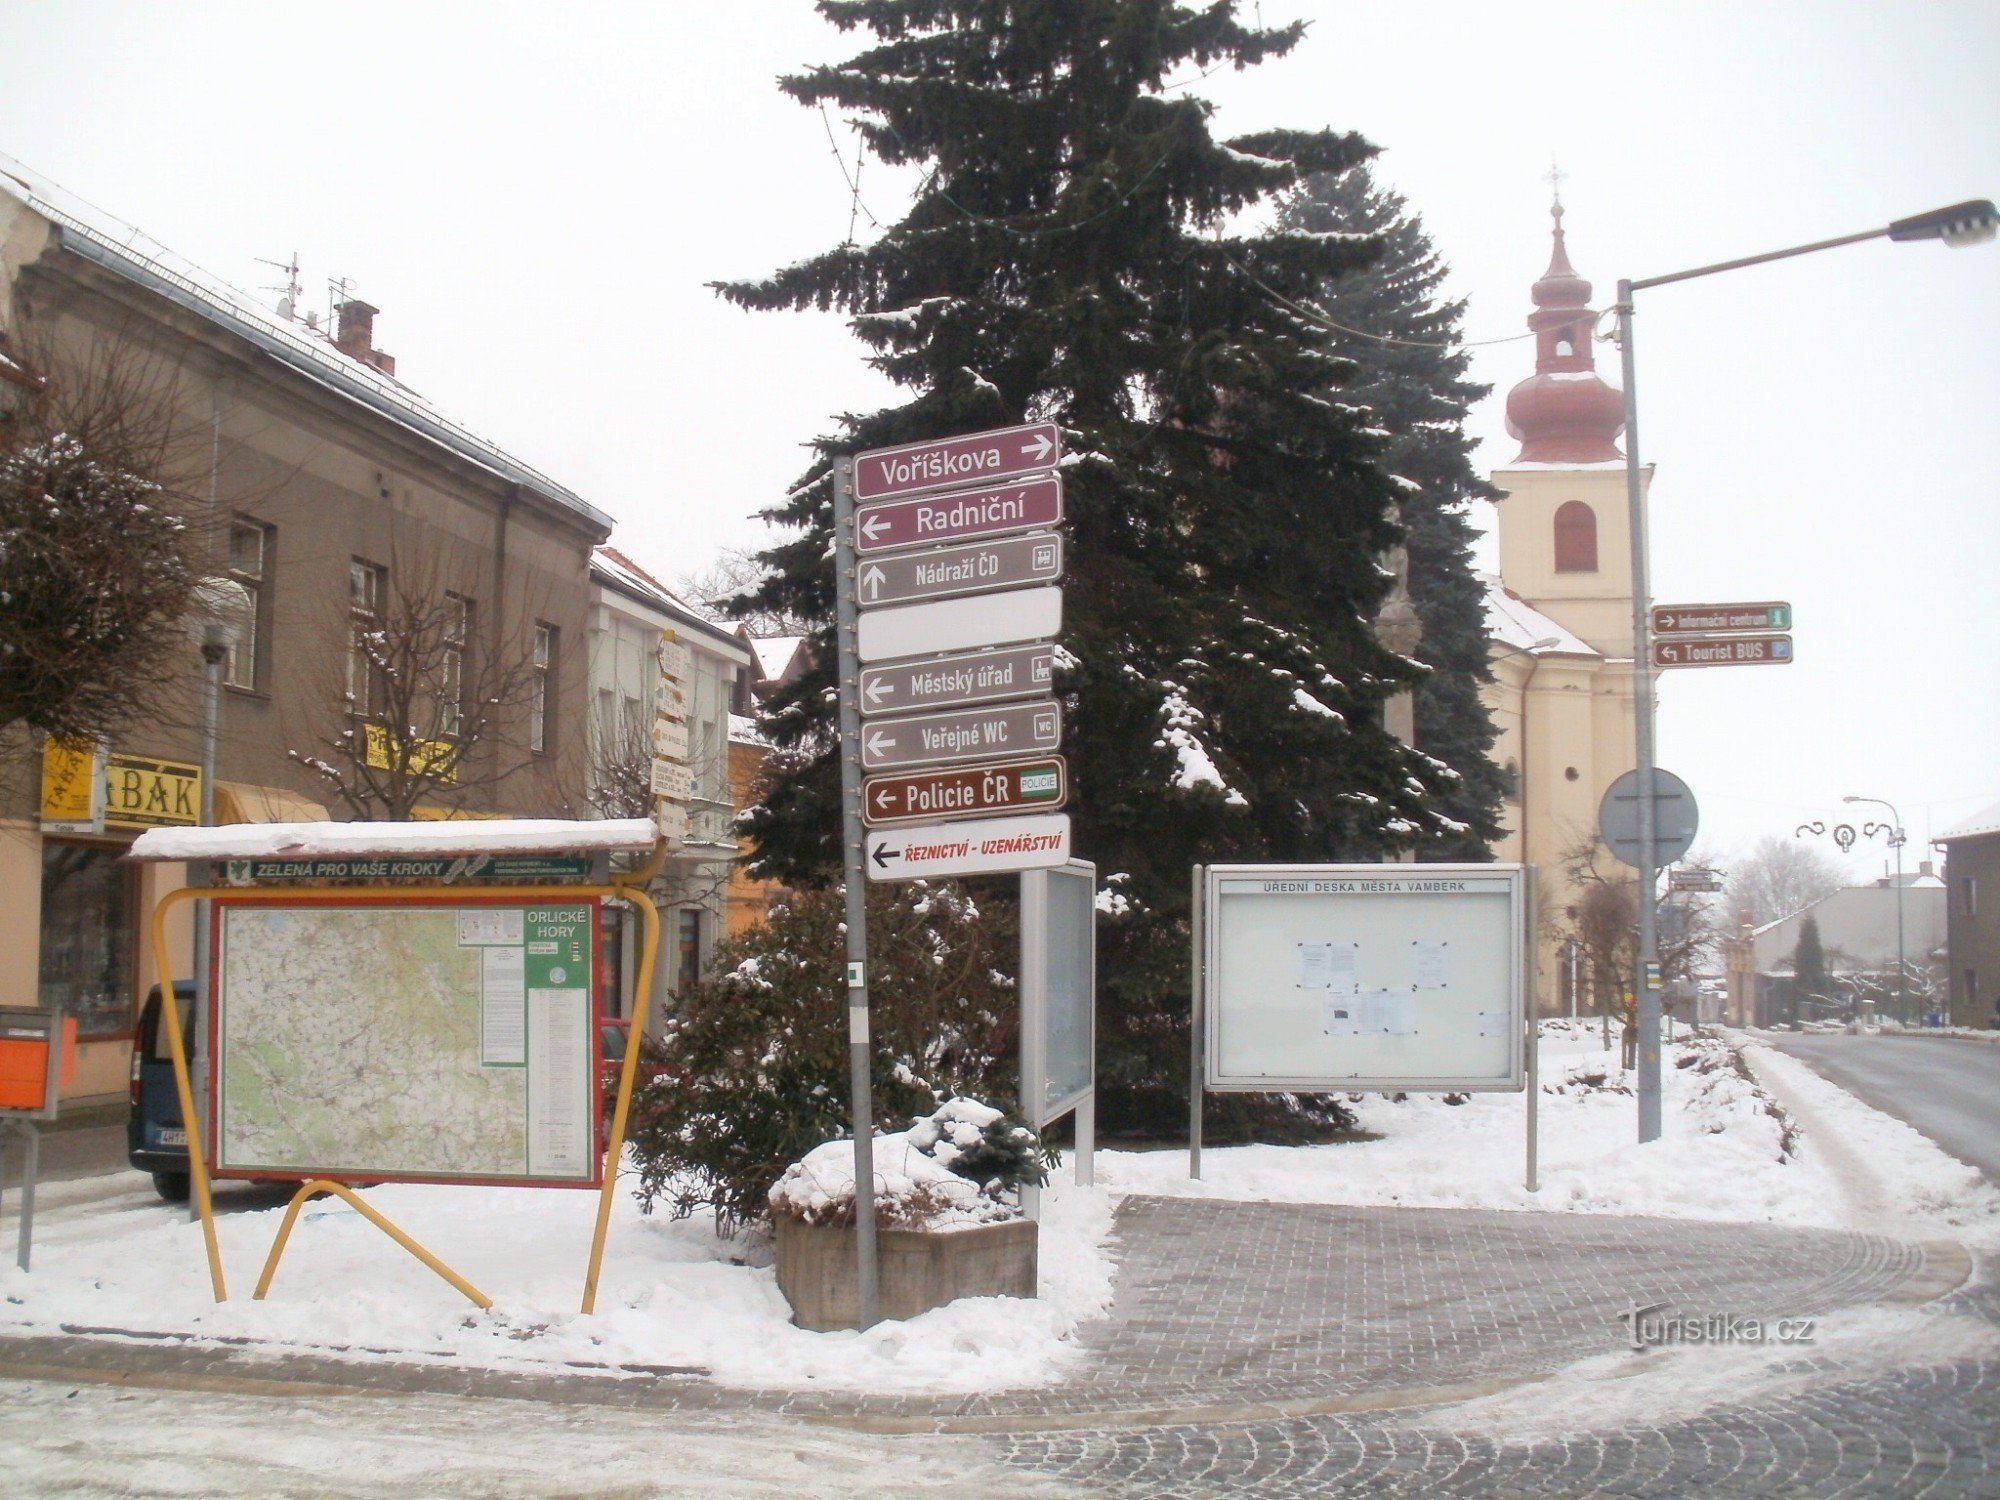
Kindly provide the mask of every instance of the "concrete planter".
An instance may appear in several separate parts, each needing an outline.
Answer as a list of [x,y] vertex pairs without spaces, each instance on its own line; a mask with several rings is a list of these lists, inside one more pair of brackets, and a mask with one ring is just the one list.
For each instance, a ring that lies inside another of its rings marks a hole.
[[[962,1297],[993,1296],[1035,1297],[1038,1277],[1038,1224],[1026,1219],[937,1231],[878,1229],[879,1313],[883,1319],[908,1319]],[[793,1309],[795,1325],[815,1331],[857,1328],[859,1320],[855,1229],[803,1225],[780,1216],[774,1225],[777,1281]]]

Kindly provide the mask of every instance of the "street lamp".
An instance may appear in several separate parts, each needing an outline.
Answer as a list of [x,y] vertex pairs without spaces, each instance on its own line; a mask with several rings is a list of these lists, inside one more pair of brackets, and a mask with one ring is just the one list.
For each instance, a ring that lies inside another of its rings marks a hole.
[[2000,228],[2000,212],[1990,200],[1974,200],[1899,220],[1880,228],[1650,278],[1619,281],[1616,308],[1624,395],[1627,489],[1633,584],[1634,712],[1640,874],[1643,894],[1639,904],[1639,951],[1635,976],[1639,1027],[1637,1056],[1639,1141],[1656,1141],[1661,1133],[1660,1058],[1661,999],[1656,925],[1650,897],[1657,875],[1654,791],[1654,715],[1650,631],[1650,588],[1645,508],[1641,482],[1633,334],[1633,296],[1638,291],[1878,238],[1900,241],[1937,240],[1956,247],[1993,239]]
[[1900,813],[1893,804],[1883,799],[1858,796],[1847,796],[1842,799],[1845,804],[1866,803],[1889,808],[1893,821],[1887,824],[1872,822],[1864,824],[1863,835],[1869,837],[1882,833],[1896,855],[1895,896],[1897,935],[1897,994],[1899,1019],[1907,1023],[1910,1017],[1907,1005],[1904,927],[1904,877],[1902,852],[1906,837]]

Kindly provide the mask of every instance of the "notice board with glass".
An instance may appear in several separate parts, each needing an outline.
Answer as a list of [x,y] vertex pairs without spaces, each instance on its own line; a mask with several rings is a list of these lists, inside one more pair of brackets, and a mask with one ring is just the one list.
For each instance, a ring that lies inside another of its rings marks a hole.
[[212,1138],[217,1176],[485,1182],[589,1187],[601,1184],[599,1057],[592,1002],[599,900],[530,902],[468,898],[363,902],[302,892],[295,903],[215,901],[211,1047],[215,1073]]
[[1523,1053],[1527,907],[1524,870],[1518,865],[1210,866],[1205,873],[1202,920],[1205,1086],[1222,1091],[1518,1090],[1524,1086]]

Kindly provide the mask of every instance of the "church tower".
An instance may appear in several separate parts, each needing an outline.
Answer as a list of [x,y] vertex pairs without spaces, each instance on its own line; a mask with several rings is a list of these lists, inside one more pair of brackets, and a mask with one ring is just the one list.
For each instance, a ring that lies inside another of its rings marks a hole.
[[1526,321],[1535,335],[1536,371],[1511,389],[1506,400],[1507,429],[1522,445],[1514,463],[1494,470],[1493,482],[1506,493],[1498,508],[1500,573],[1507,587],[1608,657],[1631,660],[1631,556],[1623,455],[1615,440],[1623,428],[1623,393],[1605,383],[1595,368],[1593,337],[1599,314],[1588,306],[1592,287],[1569,264],[1559,197],[1551,207],[1553,248],[1549,267],[1530,290],[1534,308]]
[[1541,1014],[1567,1012],[1575,967],[1567,962],[1561,935],[1579,893],[1570,884],[1565,866],[1597,837],[1597,808],[1608,785],[1635,765],[1630,540],[1624,459],[1616,441],[1623,427],[1623,396],[1596,372],[1593,338],[1600,314],[1589,306],[1591,287],[1568,261],[1559,197],[1552,206],[1553,244],[1549,267],[1531,289],[1535,366],[1506,396],[1507,431],[1522,445],[1512,462],[1494,469],[1500,574],[1488,590],[1491,684],[1484,692],[1498,735],[1492,755],[1508,771],[1513,790],[1502,813],[1508,832],[1494,849],[1496,857],[1534,866],[1541,912],[1533,990]]

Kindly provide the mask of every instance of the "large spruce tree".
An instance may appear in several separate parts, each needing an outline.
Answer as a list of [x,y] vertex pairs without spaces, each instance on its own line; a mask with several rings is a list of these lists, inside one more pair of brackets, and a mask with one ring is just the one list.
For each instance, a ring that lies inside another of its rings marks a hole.
[[844,421],[796,490],[769,516],[792,534],[762,557],[772,573],[744,606],[820,621],[816,670],[768,706],[777,777],[749,818],[761,871],[800,881],[838,871],[838,780],[832,721],[831,455],[1034,419],[1061,424],[1071,545],[1061,682],[1077,844],[1115,896],[1100,934],[1100,1085],[1107,1124],[1168,1125],[1186,1090],[1188,870],[1199,861],[1372,859],[1455,835],[1456,777],[1381,728],[1382,703],[1426,674],[1378,644],[1369,626],[1389,580],[1378,560],[1400,540],[1383,438],[1366,408],[1335,392],[1351,374],[1321,323],[1296,308],[1379,255],[1378,241],[1294,230],[1239,236],[1234,216],[1320,172],[1345,172],[1374,149],[1352,133],[1270,131],[1222,142],[1210,136],[1211,105],[1182,87],[1206,68],[1250,66],[1290,51],[1304,27],[1246,27],[1231,0],[1194,8],[1161,0],[821,0],[835,26],[872,32],[876,44],[844,63],[785,78],[780,86],[803,103],[847,110],[877,157],[923,170],[908,213],[869,245],[848,244],[722,294],[749,309],[839,308],[908,402]]
[[1289,231],[1362,234],[1380,239],[1382,254],[1372,265],[1331,278],[1319,288],[1315,306],[1327,315],[1333,348],[1356,366],[1341,396],[1370,408],[1375,424],[1390,434],[1384,464],[1409,484],[1398,506],[1407,537],[1408,587],[1424,630],[1415,654],[1430,670],[1415,693],[1417,745],[1458,774],[1442,791],[1441,805],[1465,829],[1418,847],[1420,859],[1489,859],[1504,792],[1503,774],[1488,754],[1496,735],[1479,687],[1490,678],[1483,586],[1473,567],[1469,504],[1498,494],[1474,469],[1465,424],[1468,412],[1491,388],[1468,381],[1469,356],[1462,342],[1463,302],[1442,295],[1446,271],[1421,223],[1400,195],[1379,185],[1365,163],[1341,173],[1314,174],[1282,201],[1276,222]]

